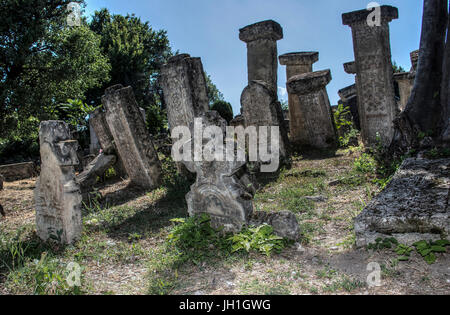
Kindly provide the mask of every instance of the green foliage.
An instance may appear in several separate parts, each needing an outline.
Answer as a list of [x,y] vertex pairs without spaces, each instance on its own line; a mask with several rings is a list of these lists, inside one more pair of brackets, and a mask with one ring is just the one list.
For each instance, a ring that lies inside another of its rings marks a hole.
[[358,158],[354,161],[354,169],[355,171],[360,173],[367,174],[375,173],[377,168],[377,165],[375,159],[370,155],[366,153],[364,153]]
[[289,111],[289,104],[287,100],[285,100],[281,99],[280,102],[281,106],[283,111]]
[[224,97],[215,84],[213,83],[211,78],[210,75],[209,75],[205,73],[206,84],[207,88],[207,92],[210,106],[211,106],[217,102],[220,101],[224,101]]
[[91,113],[102,106],[97,107],[89,105],[80,100],[76,100],[68,99],[66,104],[62,104],[59,106],[60,114],[60,118],[64,118],[65,121],[72,125],[74,130],[83,130],[87,128],[87,119],[90,113]]
[[393,69],[394,73],[402,73],[407,71],[401,66],[398,66],[396,62],[394,60],[393,65]]
[[204,214],[184,219],[173,219],[171,222],[178,224],[173,228],[168,237],[168,243],[179,252],[184,262],[188,260],[197,264],[209,257],[213,257],[213,251],[210,249],[225,249],[229,246],[229,242],[224,239],[217,230],[213,229],[210,224],[210,219],[208,215]]
[[226,120],[228,124],[234,119],[233,109],[230,103],[221,100],[217,101],[211,106],[211,111],[216,111],[219,113],[222,118]]
[[400,243],[394,238],[378,238],[375,243],[367,245],[367,249],[377,250],[390,249],[394,250],[398,255],[397,261],[409,261],[411,254],[415,248],[416,250],[424,259],[430,265],[435,263],[437,259],[436,253],[446,253],[447,251],[446,247],[450,245],[450,241],[446,240],[439,240],[435,242],[422,240],[413,244],[414,248]]
[[284,239],[273,234],[273,228],[270,226],[265,224],[258,227],[253,228],[249,228],[245,230],[240,233],[233,236],[229,239],[232,243],[232,252],[244,251],[248,253],[253,250],[264,254],[269,257],[272,252],[279,253],[286,247],[288,242]]
[[413,244],[417,251],[424,259],[429,265],[434,264],[437,258],[435,253],[445,253],[447,252],[446,247],[450,245],[450,241],[446,240],[441,240],[434,242],[420,241]]
[[98,104],[107,87],[118,84],[132,87],[139,106],[146,110],[149,129],[154,134],[167,130],[167,123],[164,111],[165,106],[162,89],[159,83],[161,65],[166,63],[172,54],[166,30],[154,30],[148,22],[144,22],[133,14],[124,16],[110,13],[106,8],[95,12],[89,25],[92,31],[101,36],[101,50],[107,56],[112,68],[110,73],[111,79],[105,82],[102,86],[92,89],[88,92],[88,99],[90,103]]
[[399,242],[394,238],[388,238],[382,239],[384,238],[378,238],[377,240],[376,238],[376,243],[370,244],[367,247],[368,250],[373,249],[371,250],[376,250],[391,249],[395,246],[399,246]]
[[337,107],[333,114],[334,115],[334,119],[337,130],[339,131],[342,129],[347,128],[353,125],[353,123],[347,119],[350,115],[351,118],[351,115],[349,107],[344,106],[344,104],[340,103]]

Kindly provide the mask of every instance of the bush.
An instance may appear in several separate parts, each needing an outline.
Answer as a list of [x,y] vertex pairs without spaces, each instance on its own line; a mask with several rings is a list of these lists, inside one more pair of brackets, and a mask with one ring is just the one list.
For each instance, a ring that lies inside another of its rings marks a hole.
[[222,118],[226,120],[228,124],[233,120],[234,116],[232,107],[230,103],[223,101],[217,101],[211,106],[211,110],[216,111],[219,113]]

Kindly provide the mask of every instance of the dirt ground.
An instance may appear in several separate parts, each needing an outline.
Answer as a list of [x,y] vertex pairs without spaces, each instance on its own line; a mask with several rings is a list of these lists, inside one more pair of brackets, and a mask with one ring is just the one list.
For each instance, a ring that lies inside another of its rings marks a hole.
[[[198,264],[188,263],[174,267],[165,253],[164,245],[172,225],[170,219],[188,216],[184,196],[188,188],[163,187],[151,192],[143,192],[129,188],[127,182],[112,182],[99,187],[99,200],[86,207],[83,220],[85,229],[82,239],[76,245],[63,248],[49,249],[45,247],[25,257],[24,269],[0,269],[0,294],[33,294],[33,280],[25,280],[22,276],[28,266],[46,250],[64,264],[75,261],[83,267],[82,285],[84,294],[187,294],[191,295],[290,294],[294,295],[313,294],[358,294],[362,295],[383,294],[450,294],[450,258],[448,254],[439,254],[436,264],[429,265],[414,251],[409,262],[400,262],[396,260],[397,255],[390,250],[374,251],[354,248],[353,219],[380,189],[370,178],[334,185],[328,185],[337,179],[347,178],[360,152],[344,151],[330,157],[298,157],[294,159],[293,167],[272,178],[265,178],[255,198],[255,209],[261,211],[291,210],[295,212],[302,229],[302,240],[282,252],[268,257],[255,253],[230,255],[223,258],[212,258]],[[0,192],[0,201],[7,213],[6,218],[0,218],[0,232],[3,242],[14,237],[20,229],[24,232],[19,236],[25,244],[36,244],[36,238],[34,225],[33,190],[35,186],[35,179],[5,183],[5,189]],[[369,275],[368,264],[377,262],[381,268],[381,286],[370,288],[366,282]]]

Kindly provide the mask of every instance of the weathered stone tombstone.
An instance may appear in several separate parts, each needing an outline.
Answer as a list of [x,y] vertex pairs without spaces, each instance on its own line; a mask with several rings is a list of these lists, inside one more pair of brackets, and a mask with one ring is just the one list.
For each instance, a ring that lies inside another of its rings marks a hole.
[[415,242],[423,240],[439,240],[443,236],[448,236],[450,232],[450,209],[448,203],[448,199],[450,188],[450,159],[430,160],[419,158],[406,159],[385,190],[375,197],[355,220],[356,245],[362,247],[374,243],[377,238],[395,237],[400,243],[411,246]]
[[419,51],[417,50],[410,53],[411,62],[412,66],[409,72],[398,73],[394,74],[394,80],[398,85],[400,97],[399,106],[399,110],[402,111],[405,109],[411,95],[414,83],[418,61],[419,55],[418,57]]
[[266,82],[270,90],[277,92],[278,59],[277,58],[278,54],[277,45],[277,41],[283,39],[283,29],[277,22],[270,20],[249,25],[241,29],[240,30],[239,38],[247,44],[248,83],[250,84],[254,81],[261,81]]
[[205,76],[201,59],[191,57],[187,54],[180,54],[169,59],[168,63],[162,67],[161,74],[161,84],[164,92],[164,96],[167,106],[169,125],[170,129],[182,126],[188,127],[194,120],[194,118],[208,111],[209,111],[209,101],[207,93]]
[[3,190],[4,186],[4,179],[3,175],[0,174],[0,191]]
[[344,106],[348,107],[350,111],[352,116],[352,120],[354,125],[357,130],[361,130],[358,107],[358,100],[357,95],[356,84],[349,86],[338,91],[339,96]]
[[303,118],[304,125],[298,144],[302,146],[311,147],[322,149],[332,148],[337,146],[337,139],[336,130],[332,116],[330,103],[326,90],[326,86],[331,80],[331,74],[330,70],[321,71],[294,76],[287,83],[287,88],[290,93],[299,99],[298,102]]
[[389,28],[389,22],[398,18],[398,9],[390,6],[380,6],[380,26],[370,26],[368,22],[368,17],[371,11],[367,10],[361,10],[343,14],[343,24],[351,27],[353,36],[354,49],[357,80],[356,80],[358,95],[359,113],[362,132],[362,137],[365,145],[373,146],[379,143],[378,137],[379,135],[382,145],[386,146],[390,145],[393,137],[394,127],[393,122],[396,115],[396,107],[391,56]]
[[89,151],[90,149],[90,154],[94,155],[98,155],[101,149],[101,146],[98,138],[93,127],[92,123],[92,119],[90,117],[89,122],[89,126],[90,142],[90,146]]
[[131,87],[124,88],[120,85],[116,85],[106,90],[105,95],[101,98],[106,111],[105,117],[119,154],[132,184],[147,189],[154,189],[160,185],[162,168],[155,149],[153,143],[147,130],[141,113],[135,99],[133,91]]
[[79,163],[76,153],[78,142],[71,139],[69,126],[65,122],[59,121],[46,121],[41,123],[39,133],[41,161],[41,173],[36,185],[35,194],[37,235],[44,241],[51,239],[63,244],[72,244],[81,237],[82,227],[81,207],[82,199],[79,186],[75,179],[75,173],[74,166]]
[[116,155],[116,162],[113,166],[117,176],[123,179],[128,177],[124,164],[119,154],[109,127],[106,121],[106,114],[102,109],[98,109],[90,114],[90,123],[93,130],[99,142],[103,154],[108,155]]
[[0,175],[3,175],[5,181],[14,181],[32,178],[37,175],[36,166],[34,162],[27,162],[23,163],[20,163],[4,165],[0,165]]
[[[311,73],[313,70],[313,64],[319,60],[319,52],[298,52],[296,53],[290,53],[279,56],[280,65],[286,65],[287,81],[289,81],[294,76],[306,73]],[[299,98],[288,93],[289,103],[289,115],[290,137],[291,143],[296,144],[301,143],[303,130],[305,124],[301,109],[302,105],[297,102],[299,102]]]

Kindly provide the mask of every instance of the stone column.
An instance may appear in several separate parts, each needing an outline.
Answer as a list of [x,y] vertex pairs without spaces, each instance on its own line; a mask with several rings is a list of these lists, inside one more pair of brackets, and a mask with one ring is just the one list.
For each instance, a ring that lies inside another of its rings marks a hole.
[[78,145],[77,141],[71,140],[71,136],[69,126],[65,122],[59,121],[46,121],[41,123],[39,132],[41,163],[41,173],[36,185],[35,194],[37,234],[40,238],[45,241],[52,239],[62,244],[72,244],[81,237],[82,227],[81,207],[82,199],[79,186],[75,179],[75,173],[74,166],[79,164],[76,152]]
[[398,108],[400,112],[404,110],[406,106],[412,91],[413,86],[413,82],[411,79],[410,73],[408,72],[404,72],[402,73],[398,73],[394,74],[394,78],[395,82],[397,82],[399,88],[400,98],[399,104]]
[[290,94],[294,95],[299,99],[297,104],[300,104],[300,110],[304,119],[304,125],[301,126],[303,131],[301,137],[299,145],[307,147],[312,147],[322,149],[336,147],[337,143],[337,138],[336,131],[332,117],[331,108],[328,96],[326,92],[326,85],[332,80],[330,70],[308,73],[292,77],[287,83],[287,88]]
[[160,185],[162,168],[153,143],[146,127],[141,113],[135,99],[133,91],[131,87],[124,88],[120,85],[116,85],[106,90],[105,95],[101,98],[106,111],[106,120],[112,135],[119,154],[123,162],[132,184],[139,186],[145,189],[154,189]]
[[369,26],[368,18],[371,11],[367,10],[361,10],[343,14],[343,25],[349,25],[352,29],[356,68],[359,111],[362,131],[362,137],[365,145],[372,146],[378,144],[377,135],[381,136],[381,141],[384,146],[390,145],[393,136],[394,128],[393,122],[396,114],[396,107],[391,57],[389,23],[394,19],[398,19],[398,9],[390,6],[380,6],[381,20],[380,26]]
[[[290,53],[279,56],[280,65],[286,65],[287,81],[289,81],[294,76],[306,73],[311,73],[313,70],[313,64],[319,60],[319,52],[298,52],[296,53]],[[305,125],[304,118],[301,111],[301,104],[299,104],[299,98],[288,93],[289,101],[289,115],[290,137],[290,142],[294,144],[301,142],[302,134],[305,131],[301,128]]]
[[254,81],[262,81],[266,83],[272,91],[278,91],[277,82],[278,64],[277,41],[283,39],[283,29],[276,21],[269,20],[247,26],[241,29],[240,30],[239,39],[247,43],[248,84]]
[[161,83],[164,93],[164,97],[167,107],[169,126],[171,129],[179,126],[184,126],[189,127],[190,123],[194,122],[194,119],[209,110],[209,102],[206,85],[206,80],[201,59],[199,58],[192,58],[187,54],[180,54],[169,59],[168,63],[162,67],[161,74]]
[[93,127],[92,124],[91,119],[89,119],[89,123],[90,141],[90,154],[97,155],[98,155],[99,152],[101,148],[98,137],[97,137]]

